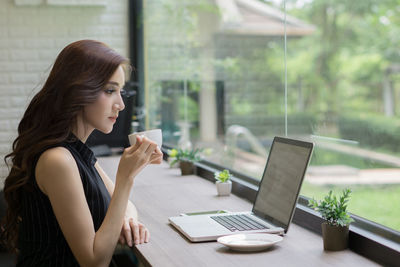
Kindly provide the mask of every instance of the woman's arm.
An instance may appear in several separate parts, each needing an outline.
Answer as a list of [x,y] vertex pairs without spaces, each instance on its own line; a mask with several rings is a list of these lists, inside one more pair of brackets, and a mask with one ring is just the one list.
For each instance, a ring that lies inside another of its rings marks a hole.
[[40,188],[49,198],[55,215],[63,233],[74,255],[81,266],[108,266],[118,240],[123,222],[131,188],[132,188],[135,176],[150,162],[151,156],[156,148],[155,144],[147,140],[143,141],[138,147],[130,147],[125,150],[119,165],[117,175],[114,191],[106,215],[100,228],[95,232],[90,211],[87,204],[78,168],[74,159],[67,149],[60,147],[47,150],[40,157],[35,170],[36,178],[38,184]]
[[[130,246],[134,244],[140,244],[145,242],[149,242],[150,234],[147,228],[143,227],[145,226],[139,222],[137,210],[133,203],[129,200],[128,200],[123,223],[121,227],[119,242],[122,244],[126,244]],[[110,195],[112,196],[114,191],[114,184],[112,180],[108,176],[104,170],[101,167],[97,161],[95,166],[103,181]]]
[[[120,244],[127,244],[132,247],[134,241],[135,244],[140,244],[145,242],[149,242],[150,234],[147,228],[143,224],[139,222],[137,210],[133,203],[129,200],[128,202],[123,225],[122,226],[121,234],[119,240]],[[105,185],[110,195],[112,196],[114,191],[114,184],[107,174],[102,168],[98,162],[96,162],[95,166]],[[157,148],[155,153],[152,156],[151,164],[161,164],[162,160],[163,153]],[[133,240],[131,239],[133,235]]]
[[[115,185],[114,184],[107,174],[103,169],[98,162],[96,162],[95,167],[96,168],[104,183],[111,197],[113,194]],[[127,213],[136,221],[138,220],[138,216],[136,208],[133,203],[129,200],[128,199],[128,203],[126,213]]]

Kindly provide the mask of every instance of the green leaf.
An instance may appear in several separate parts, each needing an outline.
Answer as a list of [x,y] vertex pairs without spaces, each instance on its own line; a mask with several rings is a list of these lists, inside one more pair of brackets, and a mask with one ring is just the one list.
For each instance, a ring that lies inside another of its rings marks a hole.
[[309,206],[320,213],[323,219],[325,219],[329,224],[333,225],[337,225],[344,226],[349,224],[354,221],[346,211],[348,205],[344,205],[349,201],[351,190],[347,189],[343,190],[342,194],[339,198],[334,195],[331,189],[328,194],[325,196],[322,201],[319,202],[313,198],[308,201],[308,206]]
[[214,173],[215,179],[216,179],[221,182],[227,182],[231,177],[231,173],[230,175],[229,170],[225,169],[221,172],[216,172]]

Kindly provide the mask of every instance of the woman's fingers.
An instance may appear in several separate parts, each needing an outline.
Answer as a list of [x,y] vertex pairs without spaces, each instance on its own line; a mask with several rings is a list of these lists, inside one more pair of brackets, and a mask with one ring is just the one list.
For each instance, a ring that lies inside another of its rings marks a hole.
[[142,145],[139,147],[138,151],[143,152],[145,155],[146,160],[150,163],[153,154],[157,153],[158,145],[154,142],[145,137],[144,136]]
[[132,146],[127,147],[125,150],[128,154],[131,154],[137,150],[142,143],[143,139],[143,136],[136,135],[138,136],[136,136],[136,141],[134,145]]
[[123,234],[123,232],[122,230],[119,238],[119,243],[122,245],[126,244],[125,243],[125,238]]
[[163,158],[163,154],[158,146],[157,146],[155,150],[152,154],[150,158],[150,164],[159,164],[161,163]]
[[159,154],[154,153],[151,155],[150,162],[152,164],[159,164],[161,163],[163,158],[163,154],[159,155]]
[[146,153],[146,155],[150,158],[153,153],[155,152],[157,148],[157,144],[152,142],[148,147],[145,153]]
[[136,245],[139,244],[140,239],[139,234],[140,233],[139,230],[138,224],[134,222],[135,221],[131,218],[129,221],[133,234],[133,240]]
[[131,154],[135,152],[136,151],[142,152],[148,155],[150,153],[155,153],[163,155],[160,149],[156,143],[144,136],[136,136],[137,140],[137,142],[132,146],[126,148],[125,151],[129,154]]
[[121,233],[119,240],[120,244],[126,244],[131,247],[133,243],[136,245],[145,243],[149,242],[150,238],[150,234],[148,230],[143,224],[139,222],[135,222],[131,217],[129,220],[125,220]]
[[148,139],[147,137],[143,137],[142,141],[140,145],[137,150],[138,151],[142,153],[146,153],[146,151],[148,148],[153,142]]
[[145,236],[145,241],[146,243],[149,242],[150,238],[150,233],[146,227]]
[[139,223],[140,238],[140,242],[141,244],[145,242],[145,237],[146,229],[143,224],[141,224]]
[[148,230],[142,223],[138,222],[133,222],[135,221],[131,218],[129,221],[130,229],[131,229],[131,233],[133,236],[133,241],[135,244],[136,245],[149,242],[150,236],[150,234]]
[[123,230],[123,235],[125,240],[128,245],[128,246],[132,246],[132,237],[131,228],[127,220],[124,221]]

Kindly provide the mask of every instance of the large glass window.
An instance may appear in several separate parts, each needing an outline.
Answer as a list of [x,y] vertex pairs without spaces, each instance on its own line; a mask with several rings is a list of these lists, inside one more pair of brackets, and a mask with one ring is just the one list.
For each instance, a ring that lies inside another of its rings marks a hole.
[[272,138],[277,135],[313,141],[316,145],[301,195],[319,198],[331,189],[337,192],[346,187],[353,191],[349,209],[352,213],[394,229],[400,232],[400,179],[400,61],[400,0],[337,1],[319,0],[233,0],[229,1],[207,0],[144,0],[146,128],[163,128],[164,143],[177,147],[203,147],[213,149],[205,158],[256,179],[261,178]]

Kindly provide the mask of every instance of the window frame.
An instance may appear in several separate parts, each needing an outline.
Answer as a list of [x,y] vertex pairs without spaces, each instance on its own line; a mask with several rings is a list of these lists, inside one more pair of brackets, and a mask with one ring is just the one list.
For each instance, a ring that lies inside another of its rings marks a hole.
[[144,29],[143,10],[144,0],[138,0],[136,1],[128,1],[128,42],[132,71],[129,83],[134,90],[135,97],[133,102],[132,120],[131,125],[134,120],[137,125],[135,130],[140,131],[145,131],[145,125],[144,107],[145,99],[145,65],[144,60],[145,48]]

